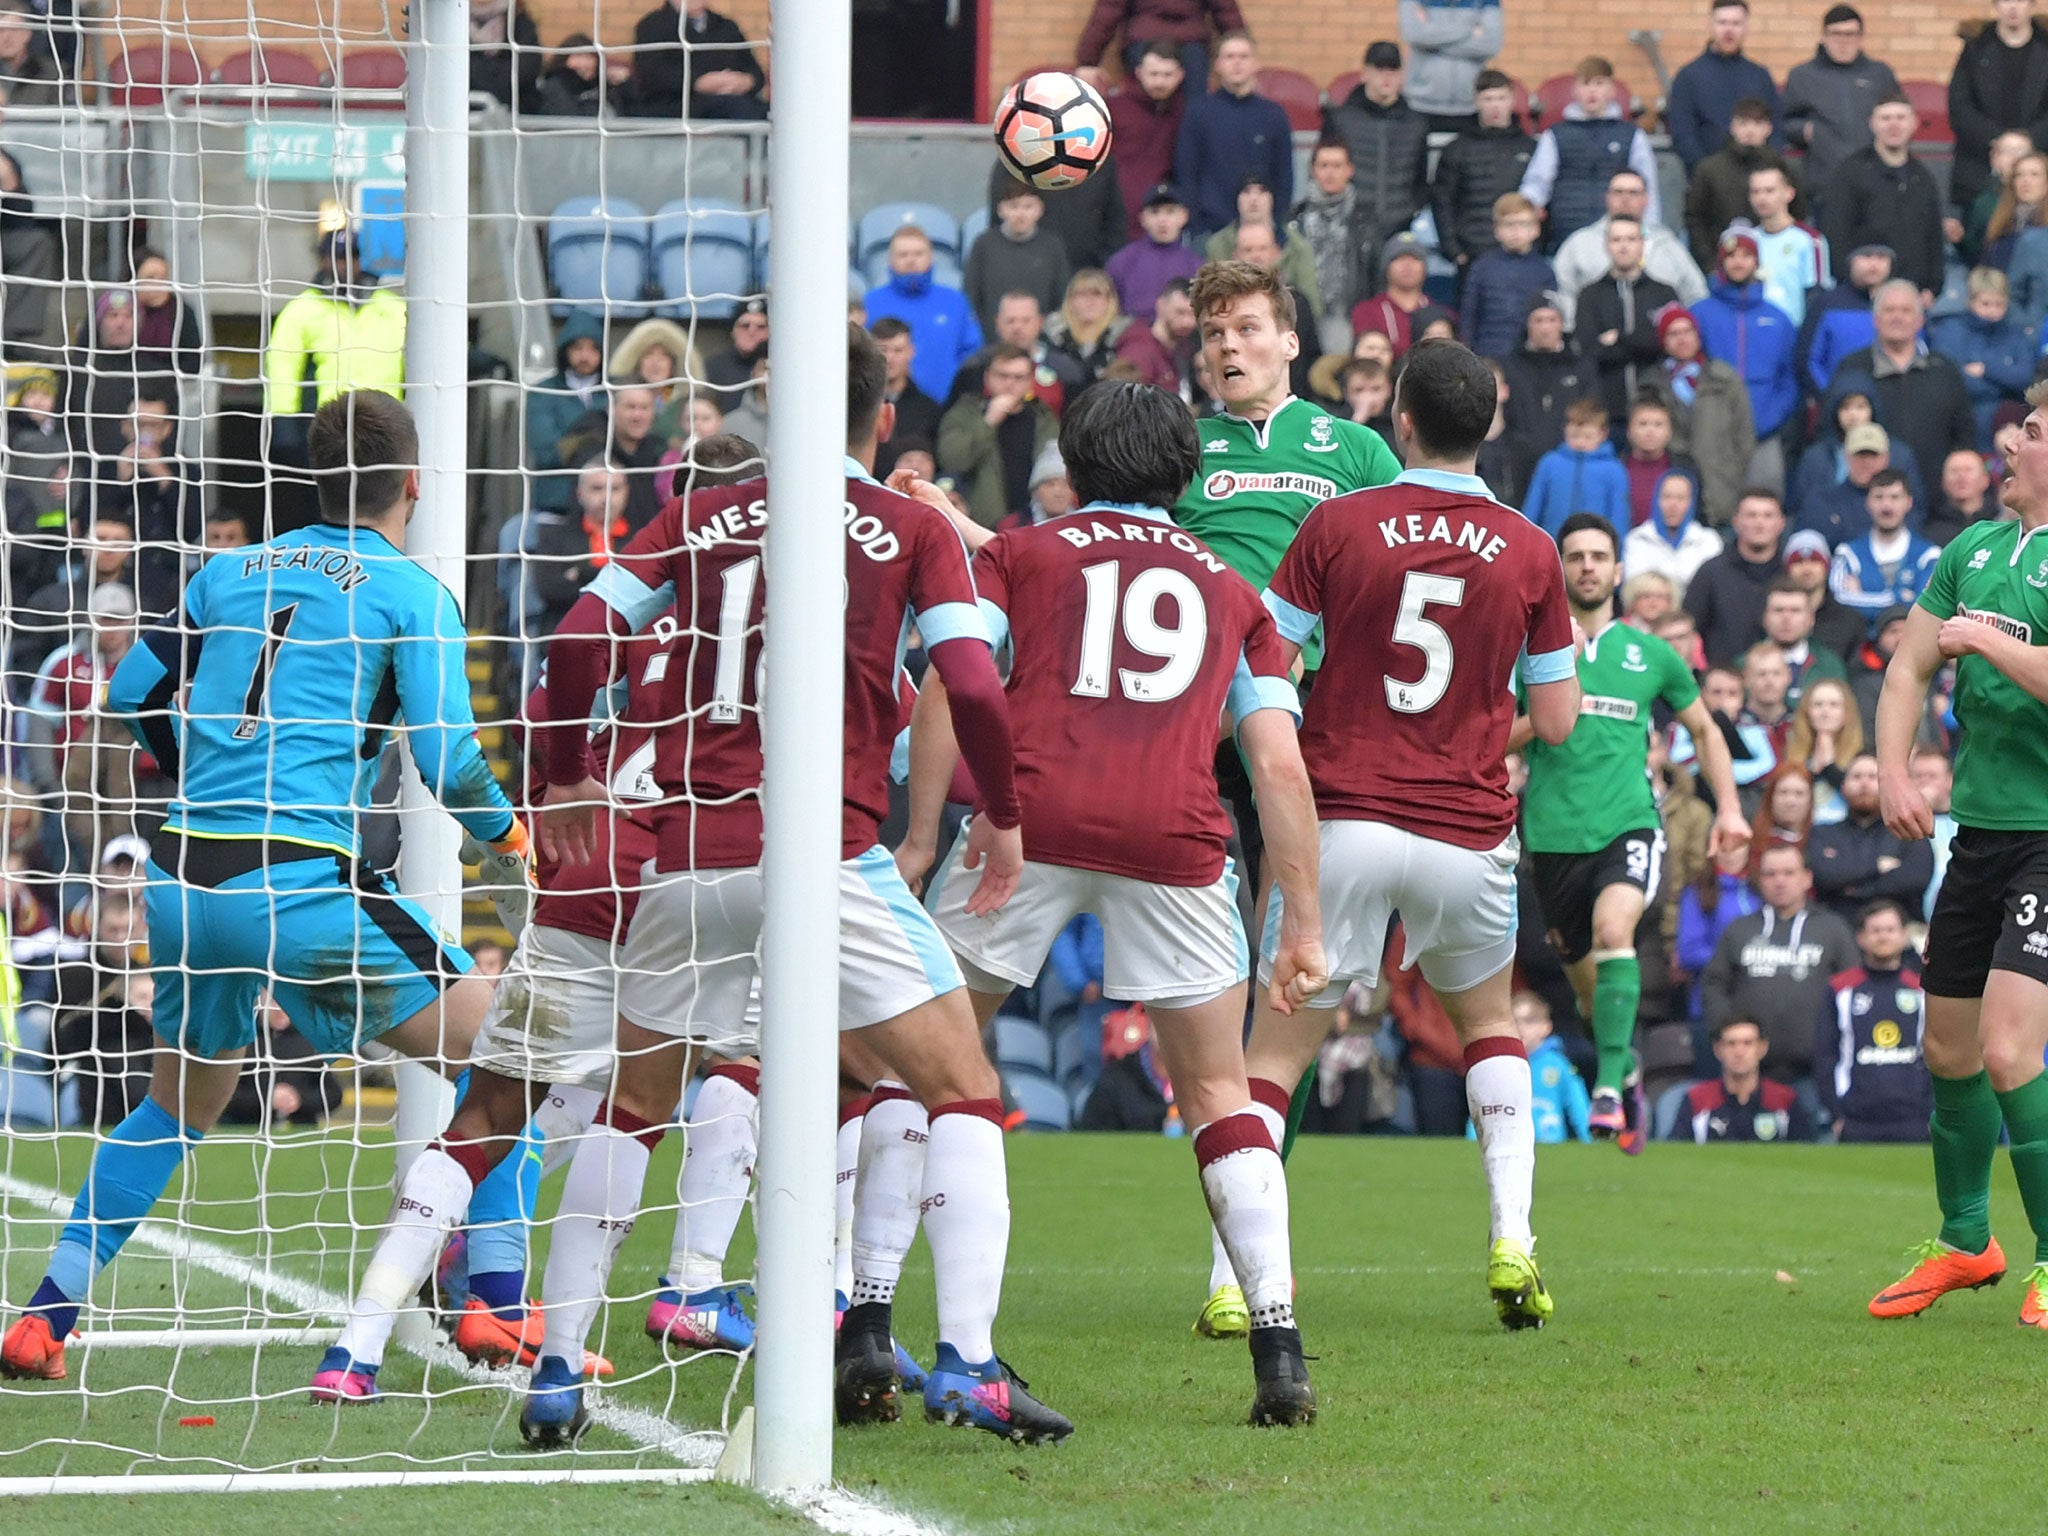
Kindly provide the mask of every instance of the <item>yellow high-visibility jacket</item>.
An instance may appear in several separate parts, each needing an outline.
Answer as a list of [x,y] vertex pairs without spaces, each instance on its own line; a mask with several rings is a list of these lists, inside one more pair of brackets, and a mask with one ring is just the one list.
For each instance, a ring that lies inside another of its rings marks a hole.
[[273,414],[296,414],[302,410],[301,390],[310,364],[317,391],[316,408],[353,389],[375,389],[402,399],[404,392],[404,350],[407,314],[405,300],[395,290],[378,288],[359,307],[314,286],[287,303],[274,318],[264,361],[267,409]]

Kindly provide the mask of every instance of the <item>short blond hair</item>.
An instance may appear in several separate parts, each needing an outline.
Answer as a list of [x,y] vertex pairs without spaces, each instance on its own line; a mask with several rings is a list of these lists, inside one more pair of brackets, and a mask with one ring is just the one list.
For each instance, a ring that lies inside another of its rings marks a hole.
[[1518,192],[1508,192],[1497,198],[1492,206],[1492,216],[1495,224],[1519,215],[1537,216],[1537,210],[1534,203]]
[[1293,296],[1278,274],[1248,262],[1228,260],[1204,263],[1190,284],[1190,297],[1198,324],[1214,312],[1231,307],[1241,299],[1262,294],[1268,299],[1277,329],[1284,332],[1297,330],[1297,313]]
[[1970,299],[1985,294],[1995,294],[2002,298],[2010,298],[2009,280],[2006,273],[1990,266],[1979,266],[1970,271],[1967,280],[1967,294]]

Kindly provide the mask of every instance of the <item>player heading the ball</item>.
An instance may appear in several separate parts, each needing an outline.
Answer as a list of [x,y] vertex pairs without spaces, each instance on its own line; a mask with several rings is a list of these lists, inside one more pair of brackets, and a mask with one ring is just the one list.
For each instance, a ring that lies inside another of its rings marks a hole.
[[[1159,1050],[1192,1136],[1203,1190],[1249,1304],[1255,1424],[1307,1424],[1316,1412],[1293,1312],[1286,1184],[1278,1152],[1286,1112],[1257,1104],[1245,1076],[1241,1035],[1249,957],[1214,766],[1218,725],[1227,706],[1256,791],[1269,862],[1288,901],[1276,934],[1268,1007],[1286,1015],[1326,985],[1317,903],[1315,810],[1295,733],[1299,707],[1280,639],[1254,588],[1168,515],[1202,462],[1198,429],[1181,401],[1150,385],[1099,383],[1068,409],[1059,444],[1082,508],[1061,518],[999,534],[978,551],[974,574],[994,639],[1013,648],[1008,694],[1015,727],[1026,862],[1015,894],[999,912],[974,914],[975,877],[957,848],[937,883],[933,914],[959,960],[984,1028],[1014,987],[1033,984],[1058,933],[1081,912],[1094,912],[1104,927],[1105,990],[1151,1011]],[[913,845],[936,823],[955,759],[939,686],[927,686],[912,720]]]
[[[1504,763],[1520,677],[1535,735],[1554,744],[1569,736],[1579,711],[1575,636],[1556,547],[1540,529],[1491,497],[1473,468],[1494,416],[1496,384],[1489,366],[1457,342],[1427,341],[1411,350],[1395,396],[1395,425],[1408,467],[1390,486],[1335,498],[1310,513],[1264,595],[1291,656],[1322,626],[1326,658],[1305,707],[1302,744],[1321,820],[1321,900],[1332,982],[1304,1011],[1259,1010],[1246,1056],[1256,1094],[1278,1106],[1315,1056],[1348,985],[1376,983],[1396,909],[1406,932],[1405,952],[1439,996],[1463,1044],[1468,1104],[1479,1142],[1493,1209],[1487,1285],[1507,1327],[1541,1326],[1554,1310],[1535,1263],[1529,1222],[1534,1165],[1530,1067],[1510,1010],[1516,916],[1517,810]],[[1278,954],[1287,896],[1278,891],[1270,907],[1261,980]]]

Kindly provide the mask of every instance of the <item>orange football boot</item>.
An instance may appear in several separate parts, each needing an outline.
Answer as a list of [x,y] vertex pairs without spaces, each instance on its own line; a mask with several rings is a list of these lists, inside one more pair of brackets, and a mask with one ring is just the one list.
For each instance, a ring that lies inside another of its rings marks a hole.
[[1995,1286],[2006,1274],[2006,1259],[1994,1237],[1981,1254],[1972,1255],[1951,1248],[1936,1240],[1929,1240],[1908,1251],[1918,1260],[1910,1272],[1873,1298],[1868,1309],[1873,1317],[1884,1319],[1917,1316],[1951,1291]]

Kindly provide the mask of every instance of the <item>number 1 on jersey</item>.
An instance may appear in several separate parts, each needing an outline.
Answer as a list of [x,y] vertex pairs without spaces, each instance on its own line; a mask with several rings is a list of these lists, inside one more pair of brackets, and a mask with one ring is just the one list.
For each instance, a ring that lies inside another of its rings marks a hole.
[[1431,604],[1450,607],[1462,606],[1465,579],[1412,571],[1406,575],[1392,636],[1394,643],[1422,651],[1426,664],[1422,677],[1410,683],[1387,673],[1383,678],[1388,705],[1397,712],[1417,714],[1429,711],[1444,697],[1451,680],[1455,659],[1451,638],[1441,626],[1424,616],[1424,609]]
[[753,556],[725,568],[721,575],[721,596],[714,668],[713,690],[707,716],[710,724],[736,724],[741,720],[747,626],[761,565],[761,557]]
[[[1206,648],[1208,621],[1202,593],[1187,575],[1169,567],[1154,566],[1141,571],[1122,594],[1121,627],[1125,638],[1134,649],[1165,662],[1152,673],[1117,668],[1122,695],[1135,702],[1167,702],[1183,694],[1195,680]],[[1113,640],[1119,623],[1119,562],[1109,561],[1082,568],[1087,593],[1078,676],[1070,692],[1081,697],[1108,698]],[[1179,616],[1170,628],[1159,621],[1159,602],[1168,595],[1174,599]]]
[[293,622],[298,603],[283,605],[269,615],[267,630],[245,697],[243,715],[232,733],[232,738],[239,741],[254,740],[268,699],[268,690],[277,653]]

